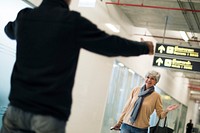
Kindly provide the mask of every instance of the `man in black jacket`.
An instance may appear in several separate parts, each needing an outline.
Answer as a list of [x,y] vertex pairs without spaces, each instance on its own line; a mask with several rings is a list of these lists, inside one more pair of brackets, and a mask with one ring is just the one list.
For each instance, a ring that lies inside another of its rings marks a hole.
[[138,42],[129,40],[116,36],[107,34],[97,28],[98,27],[76,12],[69,10],[70,0],[44,0],[39,7],[33,9],[27,8],[23,9],[19,12],[15,21],[7,24],[5,28],[5,32],[9,38],[16,40],[17,44],[16,60],[14,66],[11,78],[11,90],[9,96],[10,103],[4,117],[1,133],[30,132],[41,133],[64,133],[66,123],[69,117],[72,103],[72,91],[79,54],[81,48],[85,49],[92,52],[110,57],[117,56],[137,56],[143,54],[153,54],[153,42]]
[[186,128],[186,133],[192,133],[193,127],[192,119],[191,118],[189,123],[187,123]]

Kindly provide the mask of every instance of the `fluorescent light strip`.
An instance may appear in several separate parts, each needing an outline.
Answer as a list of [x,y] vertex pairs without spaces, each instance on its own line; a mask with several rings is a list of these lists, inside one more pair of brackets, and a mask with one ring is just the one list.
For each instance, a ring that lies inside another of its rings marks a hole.
[[111,30],[116,33],[119,33],[120,32],[119,28],[118,28],[113,25],[109,23],[104,24]]
[[119,66],[124,67],[124,64],[120,63],[118,63]]
[[190,91],[190,94],[195,94],[193,95],[197,94],[200,95],[200,92],[198,91]]
[[179,32],[181,36],[185,42],[188,42],[189,39],[187,33],[184,31],[179,31]]
[[129,68],[128,71],[132,73],[133,75],[134,73],[134,71]]

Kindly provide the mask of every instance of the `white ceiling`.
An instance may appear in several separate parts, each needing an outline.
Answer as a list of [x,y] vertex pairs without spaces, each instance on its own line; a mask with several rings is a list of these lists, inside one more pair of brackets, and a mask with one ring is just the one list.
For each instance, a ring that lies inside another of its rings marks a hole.
[[[133,35],[138,36],[154,37],[158,42],[168,44],[185,46],[190,47],[200,48],[200,0],[113,0],[104,2],[108,5],[115,5],[118,10],[122,10],[125,14],[130,20],[134,26],[139,27],[147,28],[151,34],[146,34],[145,32],[141,32]],[[177,74],[177,76],[181,76],[183,78],[187,78],[190,80],[188,85],[191,90],[191,99],[200,100],[200,72],[183,71],[175,70],[170,70],[173,72],[178,72],[182,74]],[[181,37],[179,31],[185,31],[189,37],[189,41],[185,42]],[[200,63],[200,57],[199,59]],[[196,92],[196,94],[193,93]]]
[[[138,36],[143,36],[156,38],[157,42],[175,45],[178,45],[190,47],[200,48],[200,0],[110,0],[112,1],[106,0],[102,0],[109,8],[109,5],[115,5],[116,9],[122,11],[131,21],[133,26],[138,27],[147,28],[151,34],[147,34],[143,31],[140,33],[132,34]],[[197,92],[197,96],[191,93],[191,99],[200,100],[200,72],[183,71],[175,70],[171,70],[172,72],[181,73],[176,75],[184,78],[188,78],[189,82],[188,86],[190,86],[191,92]],[[185,42],[181,37],[179,31],[186,31],[189,37],[189,41]],[[42,0],[27,0],[32,2],[35,5],[39,5]]]

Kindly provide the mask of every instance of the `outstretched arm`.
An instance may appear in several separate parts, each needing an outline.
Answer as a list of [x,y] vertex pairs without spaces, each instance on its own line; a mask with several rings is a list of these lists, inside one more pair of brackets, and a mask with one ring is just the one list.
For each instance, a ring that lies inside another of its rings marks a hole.
[[151,56],[154,52],[153,47],[154,47],[153,42],[149,41],[142,41],[142,42],[130,40],[119,36],[114,35],[110,35],[105,32],[101,30],[95,25],[88,20],[84,18],[80,17],[77,28],[78,32],[76,32],[78,37],[77,42],[80,48],[83,48],[92,52],[103,55],[111,57],[118,56],[123,56],[127,57],[132,56],[137,56],[145,54],[150,54]]
[[175,104],[173,105],[171,105],[166,108],[166,112],[169,112],[178,108],[180,106]]
[[157,116],[161,118],[162,119],[166,117],[168,112],[169,112],[178,108],[180,106],[175,104],[169,106],[164,110],[163,110],[161,97],[159,96],[158,100],[157,98],[156,106],[156,110]]

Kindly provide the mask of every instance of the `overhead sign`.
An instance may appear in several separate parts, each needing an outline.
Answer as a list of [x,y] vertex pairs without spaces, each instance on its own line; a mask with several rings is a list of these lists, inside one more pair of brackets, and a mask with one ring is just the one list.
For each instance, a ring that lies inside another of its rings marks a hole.
[[153,66],[164,67],[176,69],[187,70],[192,71],[196,71],[200,72],[200,62],[193,61],[181,59],[166,57],[162,57],[154,56],[153,65]]
[[186,70],[191,71],[196,71],[200,72],[200,49],[196,48],[179,46],[175,45],[173,45],[157,43],[156,46],[155,54],[153,64],[153,66],[164,67],[176,69]]
[[162,44],[158,43],[157,42],[156,47],[155,53],[164,54],[176,56],[190,57],[195,58],[200,58],[200,49],[196,48],[188,47],[179,46],[175,45]]

